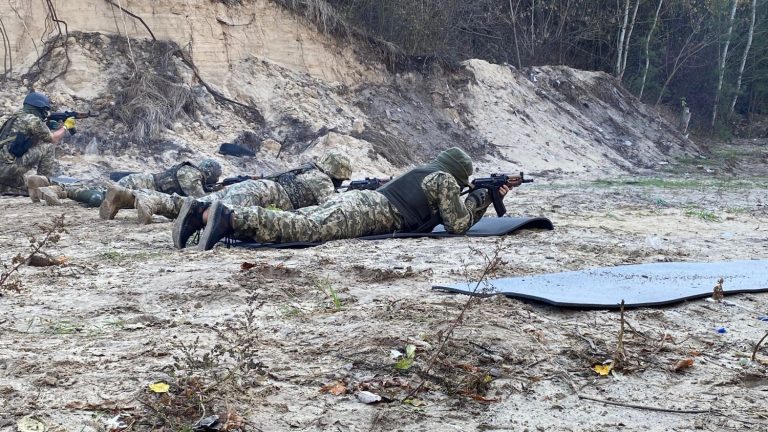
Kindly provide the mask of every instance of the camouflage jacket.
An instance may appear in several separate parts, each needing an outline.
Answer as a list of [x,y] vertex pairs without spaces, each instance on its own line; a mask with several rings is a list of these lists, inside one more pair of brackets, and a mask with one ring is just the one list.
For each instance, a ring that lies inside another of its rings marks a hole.
[[[177,171],[176,176],[182,191],[188,196],[195,198],[199,198],[207,194],[203,187],[203,174],[199,169],[189,166],[182,166]],[[153,174],[145,173],[135,173],[120,179],[117,184],[123,187],[134,190],[148,189],[153,190],[157,190]]]
[[336,190],[330,177],[318,169],[312,169],[296,176],[296,181],[301,183],[310,190],[317,204],[321,204],[328,200],[336,191]]
[[197,168],[189,166],[183,166],[177,170],[177,178],[183,192],[189,197],[198,198],[207,194],[203,187],[204,177],[202,172]]
[[22,156],[16,159],[8,150],[9,144],[3,145],[0,149],[0,183],[11,185],[24,185],[22,175],[32,169],[36,170],[38,175],[49,176],[53,175],[55,160],[54,156],[53,137],[46,125],[37,116],[21,111],[15,113],[16,119],[10,130],[9,136],[22,131],[33,141],[31,148]]
[[427,175],[422,182],[422,188],[427,197],[431,211],[439,215],[445,229],[449,232],[463,234],[482,217],[491,203],[490,196],[486,193],[479,193],[475,194],[479,201],[472,197],[462,198],[460,194],[461,190],[454,177],[445,172],[439,171]]

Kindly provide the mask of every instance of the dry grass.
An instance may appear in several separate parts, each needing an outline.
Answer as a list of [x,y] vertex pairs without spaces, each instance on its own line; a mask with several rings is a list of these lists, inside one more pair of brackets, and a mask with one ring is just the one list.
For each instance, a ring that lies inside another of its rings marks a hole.
[[150,52],[146,54],[148,58],[154,57],[154,61],[135,71],[131,76],[120,82],[120,88],[116,96],[116,113],[120,120],[129,126],[130,135],[140,143],[145,144],[151,140],[158,138],[162,130],[172,125],[174,121],[181,117],[187,117],[193,110],[192,93],[190,87],[182,82],[173,59],[174,49],[170,49],[158,56]]

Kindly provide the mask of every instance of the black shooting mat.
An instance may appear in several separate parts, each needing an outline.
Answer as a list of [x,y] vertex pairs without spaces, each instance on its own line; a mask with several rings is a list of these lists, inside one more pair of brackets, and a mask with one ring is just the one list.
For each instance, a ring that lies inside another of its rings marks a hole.
[[[466,234],[454,234],[446,232],[442,225],[438,225],[432,232],[424,233],[400,232],[396,233],[359,237],[365,240],[379,240],[395,238],[409,238],[430,237],[434,238],[445,237],[458,237],[462,236],[477,237],[500,236],[510,234],[522,229],[544,229],[551,230],[555,228],[549,219],[542,217],[490,217],[483,218],[470,228]],[[315,246],[323,243],[296,242],[292,243],[261,243],[257,242],[225,240],[226,245],[249,248],[303,248]]]
[[[694,262],[669,262],[605,267],[566,272],[489,280],[478,288],[482,296],[501,294],[515,298],[539,301],[553,306],[579,308],[618,309],[623,299],[626,307],[640,307],[666,305],[692,299],[712,296],[713,289],[720,277],[724,278],[723,289],[725,294],[768,291],[768,260],[741,260],[708,263]],[[472,294],[477,282],[449,285],[433,286],[433,289],[464,294]]]

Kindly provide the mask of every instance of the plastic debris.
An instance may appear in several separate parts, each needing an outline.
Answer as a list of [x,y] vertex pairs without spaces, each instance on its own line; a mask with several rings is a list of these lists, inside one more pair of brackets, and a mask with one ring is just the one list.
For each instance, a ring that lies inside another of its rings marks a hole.
[[367,404],[372,404],[380,402],[383,399],[379,395],[366,391],[361,391],[356,394],[357,399],[361,402]]
[[124,414],[119,414],[115,416],[106,420],[104,425],[107,431],[118,431],[124,429],[126,429],[129,425],[122,420],[123,417],[129,417]]
[[716,329],[717,333],[723,334],[727,332],[726,328],[724,327],[720,327]]
[[26,416],[17,421],[17,424],[16,424],[18,432],[46,432],[48,429],[46,425],[42,422],[30,416]]
[[222,424],[219,420],[219,415],[211,415],[213,416],[206,417],[202,419],[195,424],[193,428],[193,432],[203,432],[218,431],[222,430]]

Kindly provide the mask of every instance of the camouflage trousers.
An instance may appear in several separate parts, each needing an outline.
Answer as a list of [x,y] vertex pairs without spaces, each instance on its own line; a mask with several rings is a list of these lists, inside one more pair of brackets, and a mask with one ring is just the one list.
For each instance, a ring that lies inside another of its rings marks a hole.
[[[25,174],[32,169],[38,168],[42,161],[53,158],[53,144],[47,143],[32,148],[20,157],[16,158],[10,156],[4,147],[0,148],[0,193],[20,194],[27,195]],[[50,172],[42,172],[41,175],[50,175]]]
[[349,191],[334,196],[321,205],[307,207],[291,212],[266,209],[262,207],[243,207],[234,208],[234,238],[249,238],[261,242],[275,242],[279,243],[298,242],[316,242],[361,237],[361,236],[391,233],[399,230],[401,223],[400,215],[383,195],[376,191]]
[[118,185],[127,188],[127,189],[138,190],[144,189],[149,190],[156,190],[156,186],[154,181],[154,177],[152,174],[136,173],[122,178],[117,182]]
[[228,206],[246,207],[257,206],[267,208],[275,208],[283,210],[293,210],[292,204],[285,189],[274,181],[266,180],[248,180],[231,185],[221,190],[198,199],[198,201],[205,202],[221,201]]
[[146,203],[152,206],[150,213],[164,216],[170,219],[175,219],[178,215],[184,202],[185,198],[177,194],[168,194],[149,189],[142,189],[134,191],[134,194],[137,198],[136,203]]

